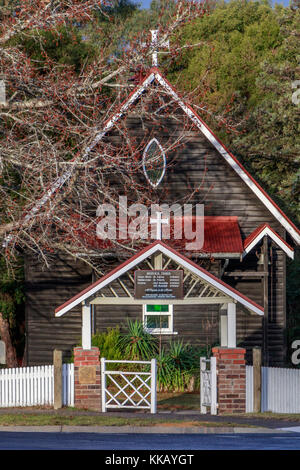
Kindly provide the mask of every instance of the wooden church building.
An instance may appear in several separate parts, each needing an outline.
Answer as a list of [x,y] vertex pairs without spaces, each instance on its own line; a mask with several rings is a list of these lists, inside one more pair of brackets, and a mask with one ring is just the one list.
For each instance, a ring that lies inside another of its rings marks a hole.
[[[95,142],[120,139],[120,125],[141,144],[139,184],[144,186],[145,191],[155,195],[155,203],[172,205],[183,198],[194,206],[201,203],[205,211],[201,216],[203,232],[203,243],[199,248],[187,250],[187,240],[175,238],[175,231],[166,239],[167,225],[175,224],[175,218],[158,211],[156,221],[149,222],[153,230],[138,249],[121,257],[110,253],[103,266],[104,275],[98,279],[92,268],[83,261],[58,253],[51,267],[46,269],[38,260],[29,255],[25,257],[26,295],[26,364],[33,365],[52,363],[53,349],[62,349],[66,360],[71,354],[73,347],[80,342],[85,327],[94,332],[105,332],[106,328],[125,325],[128,318],[143,321],[146,329],[161,338],[164,344],[175,339],[197,345],[237,346],[246,348],[246,359],[251,363],[252,347],[262,347],[264,365],[283,366],[286,360],[286,259],[294,257],[294,248],[300,244],[300,231],[222,143],[190,105],[185,103],[178,93],[163,75],[158,67],[153,66],[100,131]],[[136,278],[145,273],[151,277],[151,272],[181,273],[174,281],[181,292],[166,297],[138,295]],[[155,147],[160,156],[160,163],[154,172],[147,169],[147,157]],[[143,114],[143,105],[149,100],[155,121]],[[181,134],[185,125],[184,145],[174,145]],[[165,115],[164,111],[169,104],[174,112]],[[153,94],[163,99],[151,101]],[[121,186],[118,194],[125,194]],[[96,232],[90,235],[96,239]]]

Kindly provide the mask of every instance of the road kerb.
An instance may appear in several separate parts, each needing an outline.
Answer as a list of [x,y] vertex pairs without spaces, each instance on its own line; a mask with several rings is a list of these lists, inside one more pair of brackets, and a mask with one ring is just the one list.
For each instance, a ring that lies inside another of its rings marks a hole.
[[287,432],[287,430],[265,428],[247,427],[205,427],[195,426],[191,427],[153,426],[83,426],[54,425],[56,426],[0,426],[0,432],[23,432],[58,433],[62,432],[67,433],[90,433],[123,434],[224,434],[257,433],[264,434],[266,433],[279,434]]

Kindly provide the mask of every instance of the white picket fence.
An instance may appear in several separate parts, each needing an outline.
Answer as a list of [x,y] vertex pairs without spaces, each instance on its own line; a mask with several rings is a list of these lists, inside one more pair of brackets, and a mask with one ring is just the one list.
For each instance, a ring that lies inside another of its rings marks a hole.
[[[44,405],[54,405],[54,365],[46,365],[44,366],[39,366],[15,368],[4,369],[0,369],[0,407],[20,407]],[[63,378],[63,383],[62,400],[64,406],[74,406],[74,364],[63,364],[62,372]]]
[[[276,413],[300,413],[300,369],[295,369],[268,367],[261,367],[261,411],[264,412],[270,411]],[[246,366],[246,412],[253,412],[253,366]]]
[[254,403],[253,374],[253,366],[246,366],[246,412],[251,413],[249,412],[253,412],[254,408]]

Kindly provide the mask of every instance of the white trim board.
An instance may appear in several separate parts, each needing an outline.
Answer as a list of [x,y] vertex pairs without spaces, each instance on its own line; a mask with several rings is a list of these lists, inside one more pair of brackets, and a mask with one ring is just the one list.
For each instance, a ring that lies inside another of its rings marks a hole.
[[245,249],[242,256],[245,257],[258,243],[264,236],[268,236],[292,259],[294,259],[294,251],[287,246],[269,227],[265,227],[254,239]]

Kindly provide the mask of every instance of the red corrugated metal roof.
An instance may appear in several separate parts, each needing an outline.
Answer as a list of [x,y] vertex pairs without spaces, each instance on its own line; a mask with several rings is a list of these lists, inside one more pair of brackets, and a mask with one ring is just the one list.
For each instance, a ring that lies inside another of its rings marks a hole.
[[[238,223],[238,218],[235,216],[215,216],[195,217],[184,216],[182,219],[185,225],[188,221],[192,224],[192,228],[195,233],[196,229],[201,230],[200,225],[204,221],[204,242],[202,247],[199,252],[212,254],[219,253],[243,253],[243,244]],[[181,241],[172,239],[167,243],[179,249],[181,244],[183,250],[185,244],[191,240],[184,236]],[[171,231],[174,219],[171,218]],[[198,228],[196,224],[196,219],[198,219]]]
[[[235,216],[207,216],[203,217],[185,216],[181,218],[182,227],[180,236],[177,223],[180,218],[175,217],[170,217],[170,238],[167,240],[164,226],[162,226],[162,239],[177,250],[186,251],[185,247],[187,243],[193,242],[193,240],[186,230],[187,224],[194,233],[204,230],[203,245],[201,249],[187,250],[210,254],[224,253],[239,254],[243,253],[243,244],[238,223],[238,218]],[[108,239],[104,240],[96,238],[94,228],[89,227],[87,231],[80,230],[80,236],[85,244],[96,249],[107,249],[111,246],[113,246],[113,242]],[[149,238],[144,241],[139,247],[147,245],[155,239],[156,228],[156,224],[149,225],[148,230]],[[125,246],[127,242],[132,243],[131,239],[125,240],[119,240]],[[203,219],[204,221],[204,229],[203,226]]]
[[243,253],[243,246],[237,217],[233,216],[231,217],[221,216],[219,217],[205,217],[204,226],[204,244],[201,251],[208,253]]

